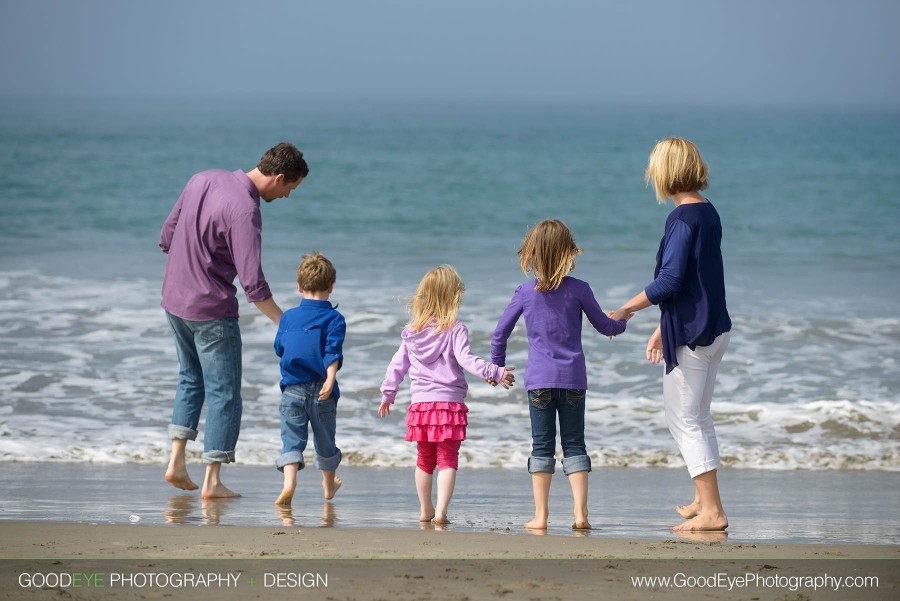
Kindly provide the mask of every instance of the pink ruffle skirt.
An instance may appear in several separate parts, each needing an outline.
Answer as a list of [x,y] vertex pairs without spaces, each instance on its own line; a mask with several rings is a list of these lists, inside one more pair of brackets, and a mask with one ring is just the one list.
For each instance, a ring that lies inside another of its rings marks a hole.
[[410,405],[406,419],[407,430],[406,441],[416,441],[439,442],[451,440],[466,440],[467,413],[468,409],[464,403],[456,402],[418,402]]

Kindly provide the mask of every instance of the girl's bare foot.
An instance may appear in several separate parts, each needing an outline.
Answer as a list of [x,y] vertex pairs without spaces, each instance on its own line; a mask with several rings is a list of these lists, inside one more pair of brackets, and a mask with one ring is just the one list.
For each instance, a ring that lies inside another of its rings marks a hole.
[[178,470],[172,467],[169,467],[165,475],[165,480],[177,488],[184,490],[195,490],[199,488],[191,479],[186,469]]
[[523,527],[527,529],[540,530],[547,530],[547,519],[535,516],[531,521],[527,522]]
[[292,503],[292,500],[295,490],[294,488],[284,488],[279,497],[276,499],[275,504],[277,506],[290,507]]
[[435,518],[435,514],[433,509],[429,510],[423,509],[420,514],[419,522],[431,522]]
[[342,484],[342,480],[340,477],[333,475],[331,477],[327,476],[323,476],[323,480],[322,484],[324,492],[324,498],[327,500],[332,500]]
[[700,513],[693,518],[677,526],[671,528],[675,531],[724,531],[728,526],[727,516],[723,513],[713,513]]
[[677,513],[682,517],[686,519],[690,519],[697,516],[700,511],[700,505],[699,501],[695,501],[688,505],[679,505],[675,508]]
[[591,530],[592,526],[586,520],[580,521],[575,521],[572,525],[572,530]]
[[446,515],[436,515],[429,521],[434,525],[445,525],[450,523]]

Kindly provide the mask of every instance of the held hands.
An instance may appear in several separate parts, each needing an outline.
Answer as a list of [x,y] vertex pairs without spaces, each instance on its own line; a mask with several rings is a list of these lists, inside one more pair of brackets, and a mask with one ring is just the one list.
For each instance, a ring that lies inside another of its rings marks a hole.
[[390,407],[391,403],[386,402],[382,402],[378,410],[379,416],[383,418],[390,414]]
[[484,380],[489,384],[495,387],[499,384],[505,389],[510,389],[515,381],[515,377],[512,371],[514,371],[516,367],[504,367],[504,371],[500,381],[499,382],[492,380]]
[[620,308],[615,311],[608,312],[608,316],[612,319],[618,321],[625,320],[625,321],[629,320],[634,316],[635,312],[629,312],[622,309],[624,308]]
[[663,360],[663,348],[662,344],[661,331],[658,326],[648,341],[646,352],[647,359],[653,364],[655,365],[659,363]]

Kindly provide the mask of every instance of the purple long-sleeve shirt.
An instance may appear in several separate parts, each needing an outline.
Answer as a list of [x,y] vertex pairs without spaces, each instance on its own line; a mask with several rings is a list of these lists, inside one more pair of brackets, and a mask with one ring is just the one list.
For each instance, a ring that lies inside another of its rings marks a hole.
[[259,191],[243,171],[210,170],[196,174],[190,179],[162,227],[159,247],[168,255],[163,285],[161,305],[167,312],[187,320],[200,321],[238,317],[238,304],[234,279],[237,275],[249,302],[264,301],[272,296],[261,267],[261,220]]
[[525,390],[548,388],[587,389],[586,362],[582,347],[582,312],[599,333],[609,336],[621,334],[626,328],[626,321],[611,320],[601,309],[588,283],[572,277],[565,277],[559,288],[542,292],[535,289],[536,280],[519,286],[501,317],[493,334],[491,348],[492,362],[505,367],[507,342],[520,316],[524,314],[528,343],[528,362],[524,377]]

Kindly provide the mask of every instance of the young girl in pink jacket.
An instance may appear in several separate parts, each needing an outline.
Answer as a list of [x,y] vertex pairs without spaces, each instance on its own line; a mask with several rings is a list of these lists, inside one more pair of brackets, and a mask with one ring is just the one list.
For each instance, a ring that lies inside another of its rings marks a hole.
[[[509,388],[514,381],[513,368],[494,365],[471,353],[467,328],[457,320],[464,284],[453,266],[443,265],[428,272],[421,281],[409,306],[411,319],[401,334],[401,345],[393,357],[381,387],[382,401],[378,411],[381,418],[389,414],[400,384],[408,371],[411,381],[411,401],[406,420],[407,430],[406,441],[416,441],[418,448],[415,479],[421,509],[420,521],[446,525],[448,506],[454,490],[461,441],[466,439],[467,409],[464,401],[468,389],[463,369],[493,384]],[[437,503],[432,504],[432,484],[435,467],[439,469]]]

